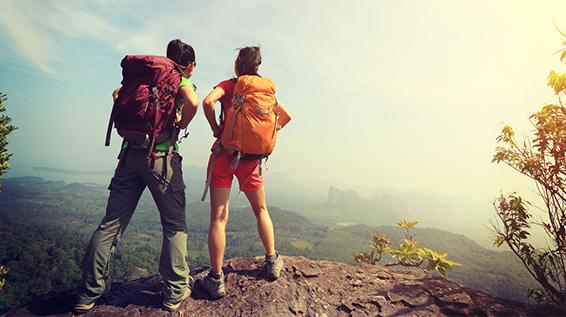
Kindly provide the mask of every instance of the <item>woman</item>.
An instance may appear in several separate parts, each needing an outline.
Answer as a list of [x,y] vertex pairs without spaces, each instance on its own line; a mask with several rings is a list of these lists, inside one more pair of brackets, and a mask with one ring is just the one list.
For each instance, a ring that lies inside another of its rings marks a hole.
[[[234,170],[229,166],[233,160],[233,153],[224,149],[219,149],[213,164],[213,155],[212,153],[208,164],[211,202],[211,218],[208,241],[211,269],[206,277],[198,281],[199,285],[214,299],[223,297],[225,293],[222,266],[226,242],[225,230],[228,219],[229,207],[229,197],[233,176],[238,178],[240,190],[244,192],[256,217],[258,232],[265,249],[265,267],[267,278],[273,280],[278,278],[283,266],[283,258],[275,251],[274,231],[272,222],[267,209],[263,180],[259,170],[260,159],[248,160],[242,158]],[[231,104],[237,79],[233,78],[220,82],[208,95],[203,101],[203,109],[215,137],[220,138],[223,127],[223,118],[220,118],[220,123],[216,122],[215,103],[220,100],[222,113],[226,113]],[[245,75],[259,76],[258,69],[261,62],[261,53],[259,47],[247,47],[240,49],[235,63],[235,72],[237,77]],[[291,120],[291,116],[281,103],[277,103],[278,121],[278,129],[282,128]],[[220,145],[218,139],[213,146],[213,151]]]

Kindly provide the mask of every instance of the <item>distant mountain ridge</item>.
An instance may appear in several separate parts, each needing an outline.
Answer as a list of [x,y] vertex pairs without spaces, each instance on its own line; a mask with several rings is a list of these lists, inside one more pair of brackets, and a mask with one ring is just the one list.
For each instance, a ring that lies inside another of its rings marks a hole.
[[330,186],[327,198],[323,205],[328,206],[333,206],[346,204],[349,207],[361,204],[363,200],[359,193],[353,190],[341,190],[333,186]]
[[83,174],[102,175],[110,175],[114,174],[112,170],[95,171],[83,170],[77,170],[58,168],[50,167],[34,166],[33,169],[38,171],[42,171],[54,173],[59,173],[77,175]]
[[414,220],[419,221],[419,227],[432,227],[465,234],[486,246],[491,245],[491,232],[485,227],[489,222],[492,207],[490,202],[482,203],[470,202],[456,211],[449,199],[461,199],[459,198],[449,198],[445,201],[430,195],[414,192],[398,192],[391,190],[376,190],[368,197],[364,197],[352,189],[342,190],[332,186],[329,189],[327,199],[322,203],[307,210],[304,214],[313,220],[324,219],[327,226],[339,222],[353,222],[370,225],[394,225],[402,220]]

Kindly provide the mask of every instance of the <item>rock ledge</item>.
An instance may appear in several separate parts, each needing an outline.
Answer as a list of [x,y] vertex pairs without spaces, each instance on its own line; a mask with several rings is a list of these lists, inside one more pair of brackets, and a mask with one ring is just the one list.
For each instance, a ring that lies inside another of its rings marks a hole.
[[[169,313],[160,309],[160,298],[161,278],[156,275],[125,283],[113,283],[111,294],[85,316],[300,316],[501,316],[553,316],[562,314],[549,308],[494,297],[480,291],[464,287],[452,281],[413,270],[369,265],[356,266],[326,261],[315,261],[302,257],[285,257],[285,270],[277,281],[271,282],[264,280],[261,270],[262,258],[235,258],[225,262],[227,297],[216,301],[209,301],[202,291],[195,287],[191,298],[184,302],[180,311],[176,313]],[[9,311],[5,316],[74,316],[69,311],[73,303],[73,290],[39,296],[27,306]],[[191,275],[204,274],[203,269],[191,271]]]

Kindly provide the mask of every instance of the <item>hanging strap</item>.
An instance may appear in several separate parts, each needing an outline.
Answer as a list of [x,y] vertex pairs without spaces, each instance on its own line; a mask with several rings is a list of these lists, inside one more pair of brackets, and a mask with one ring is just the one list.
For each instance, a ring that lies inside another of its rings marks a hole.
[[[262,176],[263,174],[263,158],[260,158],[259,161],[259,175]],[[269,156],[266,156],[265,159],[265,169],[268,170],[268,167],[267,162],[269,158]]]
[[131,147],[131,142],[125,141],[123,142],[126,142],[126,148],[122,149],[118,157],[119,161],[118,167],[121,168],[125,166],[125,163],[129,152]]
[[155,113],[153,130],[150,147],[149,146],[148,152],[148,156],[147,156],[149,168],[152,169],[154,168],[155,158],[156,160],[156,154],[154,149],[155,145],[155,141],[156,137],[155,132],[155,127],[157,126],[158,122],[159,107],[158,102],[157,93],[157,89],[156,87],[152,87],[152,101],[154,105]]
[[168,166],[167,162],[172,160],[173,153],[174,151],[177,138],[180,131],[177,127],[174,127],[172,132],[171,133],[169,143],[170,143],[167,154],[164,158],[162,167],[162,171],[161,175],[163,180],[167,180],[167,174]]
[[115,111],[116,106],[116,102],[114,102],[109,119],[106,136],[105,142],[105,146],[109,146],[110,144],[111,134],[114,121]]
[[217,157],[219,156],[223,149],[221,143],[218,143],[215,147],[213,154],[212,161],[211,161],[209,170],[207,174],[207,177],[204,191],[202,197],[201,196],[201,201],[205,201],[210,187],[212,178],[212,174]]
[[275,115],[275,123],[272,138],[274,138],[276,134],[279,129],[278,128],[279,112],[277,110],[278,102],[276,98],[275,99],[274,111]]
[[183,133],[181,137],[176,140],[176,142],[178,142],[180,144],[182,140],[188,137],[189,135],[189,131],[188,133],[187,128],[185,128]]
[[241,152],[237,151],[236,151],[233,159],[232,160],[230,164],[230,168],[233,170],[235,170],[237,167],[241,158]]
[[221,103],[220,109],[220,113],[219,118],[220,126],[223,126],[224,124],[224,107]]

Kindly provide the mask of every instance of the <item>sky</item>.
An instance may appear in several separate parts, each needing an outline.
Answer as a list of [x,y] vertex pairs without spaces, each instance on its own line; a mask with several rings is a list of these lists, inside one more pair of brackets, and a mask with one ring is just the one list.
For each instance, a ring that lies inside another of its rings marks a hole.
[[[197,68],[193,78],[200,100],[219,82],[232,76],[236,48],[260,44],[264,58],[260,73],[276,82],[278,97],[293,115],[293,121],[281,132],[276,149],[269,161],[269,173],[286,177],[314,195],[325,196],[329,186],[354,189],[368,195],[376,188],[437,193],[468,198],[488,203],[500,192],[516,191],[533,194],[534,184],[508,167],[491,163],[497,136],[504,123],[512,124],[519,136],[531,133],[528,117],[545,103],[556,102],[552,90],[546,86],[549,70],[565,70],[554,52],[561,48],[562,40],[553,23],[566,30],[566,1],[293,1],[114,1],[49,1],[1,0],[0,8],[0,90],[8,94],[7,113],[19,129],[10,136],[9,150],[14,153],[7,177],[33,174],[36,166],[86,171],[113,171],[120,142],[115,132],[110,149],[103,145],[111,104],[111,92],[121,80],[120,62],[125,54],[163,55],[169,39],[179,38],[191,44],[196,50]],[[189,127],[190,137],[180,146],[185,165],[205,166],[213,136],[201,109]]]

